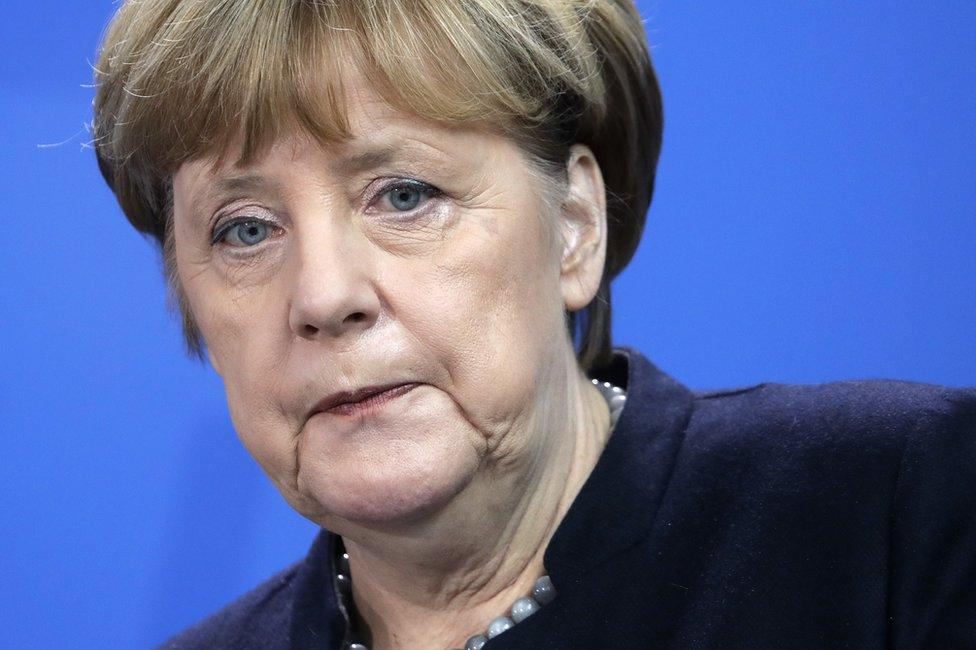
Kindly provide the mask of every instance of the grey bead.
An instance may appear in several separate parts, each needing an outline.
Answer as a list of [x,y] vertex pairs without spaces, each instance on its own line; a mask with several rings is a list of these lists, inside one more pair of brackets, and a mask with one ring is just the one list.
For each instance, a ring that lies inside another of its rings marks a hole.
[[347,646],[347,650],[368,650],[368,649],[365,645],[357,643],[352,643]]
[[488,624],[487,635],[489,639],[493,638],[504,632],[514,626],[514,622],[509,618],[505,616],[501,616],[494,619]]
[[536,581],[532,593],[532,597],[541,605],[545,605],[549,603],[555,598],[556,594],[555,589],[549,576],[543,576]]
[[487,643],[488,639],[486,636],[480,634],[471,637],[467,640],[465,646],[465,650],[480,650]]
[[350,590],[351,586],[351,581],[349,576],[340,573],[335,575],[335,581],[338,588],[342,594],[348,594]]
[[337,567],[337,572],[348,576],[350,573],[349,557],[348,553],[342,553],[338,560]]
[[609,405],[611,409],[621,409],[624,407],[626,400],[626,395],[616,395],[610,398]]
[[523,597],[514,602],[511,609],[511,617],[516,624],[520,623],[538,610],[540,606],[535,600],[530,597]]

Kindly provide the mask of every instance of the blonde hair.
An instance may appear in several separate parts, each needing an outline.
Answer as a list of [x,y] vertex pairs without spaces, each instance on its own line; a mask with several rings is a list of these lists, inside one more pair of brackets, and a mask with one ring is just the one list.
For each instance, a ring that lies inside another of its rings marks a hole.
[[171,229],[170,182],[182,163],[207,155],[223,155],[235,141],[241,145],[238,164],[247,164],[282,134],[298,126],[326,143],[349,136],[343,88],[344,73],[353,65],[391,106],[446,123],[480,122],[512,138],[541,170],[557,176],[564,172],[570,145],[584,142],[595,152],[607,186],[609,231],[607,260],[599,293],[582,316],[569,314],[570,331],[580,339],[578,357],[583,368],[606,363],[610,355],[610,281],[629,262],[638,244],[652,194],[662,128],[661,98],[638,12],[630,0],[126,0],[109,25],[96,66],[93,137],[100,168],[131,224],[161,245],[169,286],[182,314],[188,351],[202,358],[203,342],[176,278]]

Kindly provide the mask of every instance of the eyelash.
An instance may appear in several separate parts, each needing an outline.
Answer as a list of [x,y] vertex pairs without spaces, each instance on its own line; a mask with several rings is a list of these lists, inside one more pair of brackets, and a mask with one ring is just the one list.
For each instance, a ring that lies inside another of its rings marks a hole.
[[[396,190],[407,188],[427,196],[423,203],[411,210],[402,212],[400,214],[414,216],[418,211],[422,211],[430,200],[441,197],[444,193],[438,188],[421,180],[406,178],[397,178],[386,184],[373,194],[369,202],[368,207],[372,206],[376,201]],[[273,221],[253,216],[243,215],[215,225],[211,237],[211,246],[218,246],[232,229],[243,223],[254,222],[259,222],[274,230],[279,227]],[[257,243],[255,246],[242,248],[254,248],[261,245]]]
[[276,228],[277,226],[274,222],[254,216],[239,216],[231,219],[215,226],[211,238],[211,246],[218,246],[231,230],[241,224],[245,223],[256,222],[261,223],[271,228]]

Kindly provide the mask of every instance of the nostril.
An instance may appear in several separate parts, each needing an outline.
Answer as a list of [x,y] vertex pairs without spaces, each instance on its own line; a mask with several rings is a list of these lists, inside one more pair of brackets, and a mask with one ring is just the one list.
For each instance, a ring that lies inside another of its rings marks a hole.
[[304,338],[313,339],[319,336],[324,327],[326,332],[339,334],[346,327],[370,323],[370,317],[367,312],[360,311],[347,314],[339,324],[329,321],[320,323],[322,327],[314,325],[311,323],[306,323],[301,326],[300,335]]

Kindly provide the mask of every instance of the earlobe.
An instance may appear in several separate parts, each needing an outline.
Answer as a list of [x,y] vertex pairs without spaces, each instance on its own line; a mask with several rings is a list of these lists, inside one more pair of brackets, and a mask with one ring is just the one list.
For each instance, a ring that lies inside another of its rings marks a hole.
[[562,249],[561,254],[561,283],[565,309],[575,311],[585,308],[596,294],[602,278],[606,254],[607,232],[605,187],[599,165],[590,149],[583,144],[576,144],[571,147],[567,165],[567,192],[561,208]]

